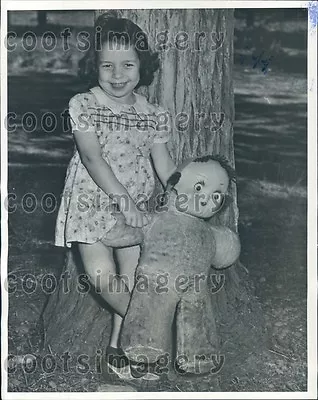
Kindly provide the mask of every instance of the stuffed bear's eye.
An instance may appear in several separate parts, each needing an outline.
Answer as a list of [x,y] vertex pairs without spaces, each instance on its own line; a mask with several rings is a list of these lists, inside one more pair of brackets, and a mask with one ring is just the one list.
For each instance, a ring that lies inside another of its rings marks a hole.
[[222,202],[224,198],[224,195],[222,193],[218,192],[214,192],[212,195],[212,199],[215,204],[223,203]]
[[201,191],[202,189],[202,184],[200,183],[196,183],[194,186],[194,190],[197,192]]

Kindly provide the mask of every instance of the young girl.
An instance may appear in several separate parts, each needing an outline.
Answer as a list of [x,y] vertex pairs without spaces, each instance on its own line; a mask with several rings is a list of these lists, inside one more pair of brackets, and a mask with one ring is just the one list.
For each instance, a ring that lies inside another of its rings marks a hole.
[[[130,298],[130,292],[134,285],[134,275],[139,256],[139,246],[116,249],[104,246],[99,240],[115,225],[116,220],[111,211],[115,203],[124,215],[127,224],[136,227],[141,227],[148,222],[146,215],[139,206],[144,204],[154,191],[154,179],[150,156],[157,174],[163,185],[176,168],[169,155],[166,145],[169,139],[170,131],[162,109],[149,103],[146,98],[133,91],[143,85],[150,85],[159,65],[157,56],[149,49],[146,34],[135,24],[127,19],[113,17],[103,14],[97,20],[95,26],[95,42],[85,59],[84,69],[93,81],[93,87],[87,92],[75,95],[69,103],[72,130],[76,144],[76,150],[68,166],[63,194],[56,225],[56,246],[70,246],[77,243],[86,273],[95,287],[98,278],[101,283],[101,295],[114,310],[113,326],[109,345],[106,350],[106,359],[114,368],[129,364],[120,347],[119,338],[121,326]],[[113,282],[109,279],[117,274],[114,255],[119,268],[118,283],[127,290],[115,291],[110,290]],[[120,275],[128,277],[124,282]]]

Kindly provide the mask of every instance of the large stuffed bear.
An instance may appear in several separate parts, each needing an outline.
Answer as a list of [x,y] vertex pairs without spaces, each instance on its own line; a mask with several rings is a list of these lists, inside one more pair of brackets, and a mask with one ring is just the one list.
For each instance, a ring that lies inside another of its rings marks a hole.
[[136,272],[136,282],[124,321],[122,337],[122,347],[129,358],[134,362],[143,361],[153,363],[168,355],[170,359],[174,351],[177,366],[183,371],[193,373],[206,373],[216,365],[214,357],[218,351],[217,333],[212,308],[213,297],[210,292],[208,281],[211,274],[211,267],[218,269],[228,267],[237,261],[240,253],[240,242],[237,234],[225,226],[214,226],[207,220],[220,211],[226,202],[227,192],[231,180],[234,180],[234,172],[224,158],[216,156],[206,156],[185,162],[169,179],[166,192],[166,201],[156,209],[149,224],[141,229],[126,226],[123,217],[117,218],[117,225],[102,239],[105,244],[116,247],[142,242],[141,254]]

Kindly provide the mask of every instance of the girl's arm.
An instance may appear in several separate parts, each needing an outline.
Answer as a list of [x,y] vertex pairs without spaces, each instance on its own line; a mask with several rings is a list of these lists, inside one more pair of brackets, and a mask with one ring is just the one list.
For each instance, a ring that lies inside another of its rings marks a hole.
[[126,219],[126,223],[131,226],[140,227],[148,223],[146,216],[139,212],[133,200],[132,200],[124,186],[118,181],[111,168],[103,158],[102,158],[100,145],[95,133],[93,132],[87,132],[74,131],[73,133],[78,151],[83,164],[94,181],[102,190],[117,202]]
[[156,172],[160,180],[165,187],[168,179],[176,169],[176,166],[171,158],[167,148],[166,143],[154,143],[153,148],[152,146],[151,154]]

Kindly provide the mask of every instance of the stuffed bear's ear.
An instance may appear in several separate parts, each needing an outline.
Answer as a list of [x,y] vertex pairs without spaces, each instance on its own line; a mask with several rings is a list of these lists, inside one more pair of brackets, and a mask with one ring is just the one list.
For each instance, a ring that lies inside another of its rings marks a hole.
[[181,172],[177,171],[170,176],[167,182],[166,189],[166,191],[171,190],[179,181],[181,176]]

